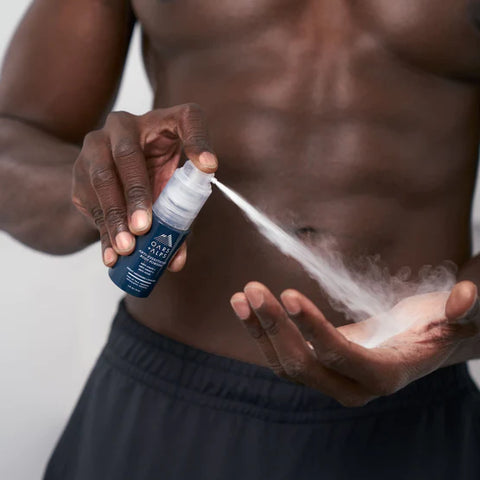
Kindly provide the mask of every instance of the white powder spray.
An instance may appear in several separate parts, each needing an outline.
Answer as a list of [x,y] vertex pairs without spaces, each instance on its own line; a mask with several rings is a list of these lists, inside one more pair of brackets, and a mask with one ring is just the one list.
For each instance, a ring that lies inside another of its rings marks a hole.
[[[362,269],[357,271],[348,270],[332,239],[324,238],[314,250],[288,233],[238,194],[213,177],[212,182],[222,191],[224,195],[237,205],[254,224],[265,238],[278,248],[286,255],[296,260],[320,286],[330,299],[333,308],[345,314],[347,318],[357,322],[373,317],[369,336],[361,341],[364,346],[373,347],[411,325],[418,320],[415,309],[410,306],[407,310],[400,308],[401,304],[391,311],[393,307],[406,297],[440,291],[445,292],[450,290],[455,282],[455,265],[447,264],[435,267],[426,266],[421,269],[418,282],[410,280],[410,269],[404,267],[395,275],[390,275],[387,269],[381,266],[378,257],[362,259]],[[408,319],[398,317],[408,315]],[[443,314],[439,311],[431,314]]]

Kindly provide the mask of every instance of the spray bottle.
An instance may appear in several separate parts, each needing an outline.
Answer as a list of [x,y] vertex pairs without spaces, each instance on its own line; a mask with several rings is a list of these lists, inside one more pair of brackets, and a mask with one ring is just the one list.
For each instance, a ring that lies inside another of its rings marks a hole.
[[196,168],[189,159],[182,168],[177,169],[168,182],[153,206],[152,225],[150,231],[146,234],[137,238],[135,250],[130,255],[119,257],[116,264],[109,270],[109,276],[116,285],[129,294],[138,297],[147,297],[153,289],[157,281],[168,265],[170,261],[187,236],[191,224],[212,192],[211,184],[214,174],[207,174]]

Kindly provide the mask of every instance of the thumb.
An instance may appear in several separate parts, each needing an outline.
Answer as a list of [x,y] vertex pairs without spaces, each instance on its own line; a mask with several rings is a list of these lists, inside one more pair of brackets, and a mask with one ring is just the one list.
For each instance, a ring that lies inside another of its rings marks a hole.
[[448,320],[455,320],[465,324],[473,321],[479,312],[479,305],[476,285],[470,281],[466,280],[458,283],[454,286],[447,300],[445,308],[445,314]]

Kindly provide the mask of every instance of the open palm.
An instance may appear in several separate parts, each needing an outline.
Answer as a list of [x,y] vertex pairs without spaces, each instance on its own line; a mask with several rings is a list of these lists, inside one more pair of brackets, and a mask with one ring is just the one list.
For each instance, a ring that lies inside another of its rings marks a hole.
[[248,283],[243,292],[235,294],[231,300],[232,307],[256,341],[266,358],[271,369],[280,376],[322,391],[347,406],[360,406],[377,397],[394,393],[408,384],[440,367],[453,363],[452,357],[462,343],[477,341],[477,312],[478,308],[477,289],[473,283],[465,281],[459,283],[449,292],[437,292],[409,297],[403,300],[385,314],[357,323],[335,328],[309,299],[295,290],[287,290],[281,294],[282,305],[265,286],[257,282]]

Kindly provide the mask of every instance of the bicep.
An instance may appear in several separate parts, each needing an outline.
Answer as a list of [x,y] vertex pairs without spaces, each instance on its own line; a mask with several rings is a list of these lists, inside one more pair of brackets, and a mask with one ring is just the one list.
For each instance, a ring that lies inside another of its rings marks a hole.
[[112,106],[119,84],[132,31],[134,19],[128,0],[35,0],[20,23],[8,49],[2,70],[0,84],[0,115],[13,117],[37,126],[66,141],[79,143],[87,132],[99,126]]

